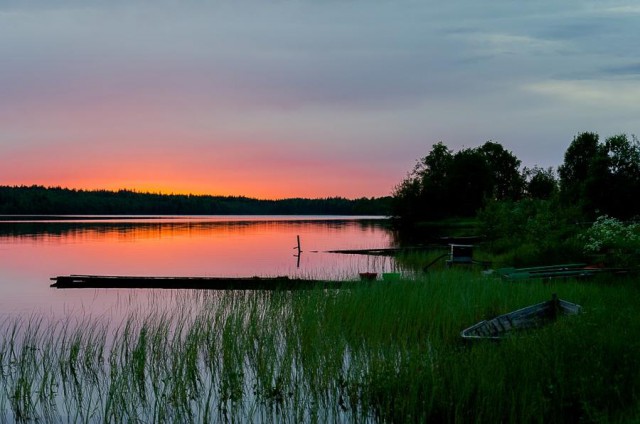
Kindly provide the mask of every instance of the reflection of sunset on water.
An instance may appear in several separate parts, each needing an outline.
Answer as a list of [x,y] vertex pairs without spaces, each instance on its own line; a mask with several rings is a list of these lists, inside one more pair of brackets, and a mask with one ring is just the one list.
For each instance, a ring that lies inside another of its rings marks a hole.
[[[391,236],[379,220],[359,221],[351,219],[315,220],[310,218],[293,220],[256,218],[240,218],[230,221],[223,221],[219,218],[200,218],[196,219],[150,220],[131,222],[110,221],[42,222],[0,223],[0,292],[0,307],[7,309],[9,298],[18,306],[28,309],[31,305],[46,308],[51,301],[75,303],[77,299],[86,299],[95,295],[93,290],[77,290],[59,291],[48,287],[52,276],[75,274],[162,276],[266,276],[286,275],[307,278],[331,278],[342,279],[357,278],[358,272],[369,271],[379,272],[388,271],[392,266],[390,259],[325,253],[326,250],[388,247],[392,243]],[[298,267],[295,248],[298,234],[301,240],[302,253]],[[103,293],[91,301],[103,304],[114,294]]]

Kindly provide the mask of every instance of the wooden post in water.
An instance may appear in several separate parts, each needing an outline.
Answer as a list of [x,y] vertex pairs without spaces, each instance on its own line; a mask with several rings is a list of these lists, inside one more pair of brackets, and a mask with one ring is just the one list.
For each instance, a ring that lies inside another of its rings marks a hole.
[[300,237],[301,236],[297,235],[297,246],[293,248],[298,250],[296,255],[293,255],[297,257],[297,268],[301,267],[300,266],[300,257],[302,252],[301,249]]

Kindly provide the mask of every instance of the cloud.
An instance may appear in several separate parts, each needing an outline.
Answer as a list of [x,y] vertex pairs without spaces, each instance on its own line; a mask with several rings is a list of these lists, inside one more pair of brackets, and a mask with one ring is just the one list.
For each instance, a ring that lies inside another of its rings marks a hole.
[[626,16],[631,15],[640,14],[640,5],[634,4],[623,4],[625,5],[613,6],[609,7],[605,6],[602,6],[601,12],[606,13],[617,15],[624,15]]
[[619,124],[618,132],[633,127],[638,93],[633,81],[640,68],[634,55],[639,41],[631,2],[606,3],[583,0],[524,2],[501,0],[483,3],[468,1],[444,3],[424,0],[380,1],[180,1],[0,1],[0,153],[27,163],[30,152],[77,152],[77,156],[114,160],[156,148],[159,157],[180,157],[187,170],[192,163],[204,171],[209,160],[235,165],[239,152],[259,163],[262,156],[275,165],[280,154],[288,162],[306,164],[320,176],[330,164],[386,170],[391,187],[433,143],[442,140],[453,148],[474,146],[493,138],[510,149],[546,166],[560,162],[566,141],[592,123],[606,131]]
[[621,80],[613,81],[582,80],[580,81],[547,81],[529,85],[526,89],[538,94],[541,94],[561,101],[567,103],[589,107],[596,106],[600,108],[613,108],[617,111],[622,109],[635,110],[640,109],[638,102],[640,95],[640,85],[635,81]]
[[541,55],[555,53],[563,47],[563,43],[556,40],[548,40],[531,36],[505,33],[481,33],[471,33],[465,34],[464,38],[481,54],[494,55]]

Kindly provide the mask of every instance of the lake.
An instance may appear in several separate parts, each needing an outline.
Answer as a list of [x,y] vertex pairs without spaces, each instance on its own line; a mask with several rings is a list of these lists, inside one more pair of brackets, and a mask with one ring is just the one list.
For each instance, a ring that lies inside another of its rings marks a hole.
[[[306,216],[110,217],[80,216],[76,217],[11,217],[9,221],[0,219],[0,316],[7,317],[45,313],[54,315],[111,314],[116,310],[127,310],[141,298],[148,302],[167,297],[167,291],[155,290],[77,289],[58,290],[50,287],[52,276],[75,274],[159,276],[279,276],[326,279],[356,279],[359,272],[387,272],[396,270],[392,258],[328,253],[327,250],[381,248],[394,246],[394,239],[385,219],[378,217]],[[300,236],[302,253],[299,259],[296,255],[297,236]]]

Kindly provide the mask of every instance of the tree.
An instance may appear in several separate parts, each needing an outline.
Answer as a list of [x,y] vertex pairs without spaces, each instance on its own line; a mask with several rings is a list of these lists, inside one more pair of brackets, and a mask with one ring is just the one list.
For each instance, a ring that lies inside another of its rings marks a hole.
[[428,219],[436,219],[443,218],[447,213],[448,181],[451,165],[453,158],[452,152],[444,143],[440,142],[432,146],[431,152],[420,161],[422,165],[419,173],[421,184],[421,200],[420,205],[428,214]]
[[640,202],[638,195],[640,188],[640,146],[635,136],[630,141],[626,135],[616,135],[607,139],[601,147],[594,168],[598,172],[591,175],[587,182],[587,191],[591,195],[594,208],[601,213],[624,219],[640,214]]
[[604,214],[623,219],[629,218],[640,214],[640,200],[637,195],[640,189],[640,144],[634,136],[631,140],[625,135],[616,135],[608,138],[604,143],[600,143],[597,134],[591,133],[583,133],[576,137],[565,153],[565,161],[559,169],[561,190],[561,197],[564,203],[578,205],[586,217],[591,219]]
[[433,145],[428,155],[419,160],[415,168],[394,191],[393,214],[404,221],[427,220],[439,219],[452,216],[472,216],[490,199],[517,199],[521,197],[524,181],[519,169],[521,162],[510,152],[497,143],[489,141],[480,147],[461,150],[454,154],[442,141]]
[[493,190],[490,194],[493,199],[500,200],[510,199],[515,200],[521,197],[524,184],[523,177],[519,170],[521,162],[512,152],[505,150],[501,144],[490,141],[488,141],[477,150],[483,155],[492,174],[493,184]]
[[483,206],[487,197],[493,190],[493,174],[486,159],[480,150],[476,149],[463,149],[455,154],[451,162],[449,173],[446,185],[449,194],[447,198],[449,203],[448,208],[450,214],[460,216],[472,216]]
[[452,152],[443,142],[439,142],[433,145],[430,153],[421,160],[417,173],[422,177],[423,183],[427,182],[434,186],[440,186],[444,185],[449,169],[453,157]]
[[392,198],[391,205],[391,214],[401,225],[408,224],[419,221],[424,215],[424,211],[418,206],[422,203],[421,196],[422,192],[420,182],[421,181],[411,174],[395,187]]
[[575,204],[584,200],[585,190],[585,183],[590,174],[590,170],[599,151],[599,137],[596,133],[584,132],[575,137],[565,153],[563,164],[559,167],[558,171],[560,178],[560,187],[563,201],[569,204]]
[[545,169],[535,166],[532,169],[525,168],[522,175],[525,182],[525,190],[527,197],[534,199],[549,199],[558,191],[558,185],[553,168],[550,167]]
[[410,174],[394,189],[392,207],[392,214],[401,221],[409,223],[418,221],[442,218],[446,212],[446,203],[447,189],[446,185],[452,157],[452,152],[444,143],[440,142],[433,145],[428,155],[420,159]]

